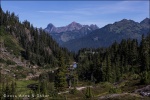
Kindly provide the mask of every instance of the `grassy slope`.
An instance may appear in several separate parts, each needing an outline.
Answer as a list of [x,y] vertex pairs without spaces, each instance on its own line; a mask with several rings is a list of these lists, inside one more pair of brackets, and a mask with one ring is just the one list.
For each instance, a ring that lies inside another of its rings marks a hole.
[[19,45],[19,44],[17,40],[11,35],[8,33],[6,33],[3,27],[0,27],[0,42],[3,43],[7,50],[17,56],[21,55],[20,54],[20,51],[24,49]]
[[[104,82],[97,84],[93,85],[91,84],[90,86],[92,85],[93,86],[91,89],[94,96],[95,97],[91,100],[99,99],[106,100],[142,100],[140,99],[145,100],[150,100],[150,97],[142,97],[141,95],[137,94],[134,93],[135,90],[146,86],[144,85],[140,85],[139,83],[140,81],[138,77],[134,77],[137,75],[131,75],[130,73],[125,75],[124,76],[121,81],[115,84],[109,83],[108,82]],[[66,96],[68,100],[85,100],[85,96],[86,90],[86,89],[79,91],[78,91],[74,94],[69,94],[71,93],[62,94]]]
[[27,85],[37,83],[37,81],[29,80],[18,80],[17,82],[16,80],[17,89],[17,93],[21,95],[25,94],[23,95],[28,94],[29,94],[31,90],[28,88],[27,89]]

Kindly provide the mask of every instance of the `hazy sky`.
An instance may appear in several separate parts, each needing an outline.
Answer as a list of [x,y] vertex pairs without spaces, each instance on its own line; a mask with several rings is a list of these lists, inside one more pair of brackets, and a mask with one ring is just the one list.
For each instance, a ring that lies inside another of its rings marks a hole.
[[11,12],[15,12],[16,15],[18,15],[21,21],[27,20],[31,22],[34,26],[39,28],[40,27],[45,28],[49,23],[53,23],[56,26],[63,26],[67,25],[72,22],[75,21],[82,24],[88,24],[88,25],[92,24],[96,24],[100,27],[102,27],[107,24],[115,22],[125,18],[127,19],[131,19],[136,21],[139,22],[145,18],[148,17],[149,19],[149,1],[100,1],[4,1],[2,0],[1,3],[2,8],[5,12],[7,10]]

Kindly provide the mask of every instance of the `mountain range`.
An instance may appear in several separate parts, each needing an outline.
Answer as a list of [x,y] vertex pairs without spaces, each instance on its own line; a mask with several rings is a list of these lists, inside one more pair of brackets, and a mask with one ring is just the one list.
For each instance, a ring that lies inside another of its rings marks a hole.
[[45,31],[49,32],[56,41],[62,46],[67,48],[71,51],[76,52],[80,49],[83,48],[93,48],[106,47],[110,46],[114,41],[119,42],[123,39],[127,39],[129,38],[133,39],[137,39],[139,42],[143,33],[144,34],[146,35],[150,30],[150,19],[148,18],[146,18],[140,22],[136,22],[132,20],[124,19],[120,20],[122,21],[114,22],[113,24],[109,24],[101,28],[98,28],[98,26],[93,24],[89,26],[87,25],[82,25],[76,22],[72,22],[72,23],[66,26],[62,27],[56,27],[52,24],[48,24],[48,25],[45,29]]
[[56,27],[52,24],[51,23],[47,25],[47,27],[45,29],[46,32],[50,33],[50,36],[51,34],[53,38],[60,44],[65,43],[63,42],[67,42],[71,40],[80,38],[85,36],[95,30],[99,28],[97,27],[99,26],[91,24],[90,26],[88,25],[82,25],[76,22],[73,22],[69,24],[69,25],[61,27]]

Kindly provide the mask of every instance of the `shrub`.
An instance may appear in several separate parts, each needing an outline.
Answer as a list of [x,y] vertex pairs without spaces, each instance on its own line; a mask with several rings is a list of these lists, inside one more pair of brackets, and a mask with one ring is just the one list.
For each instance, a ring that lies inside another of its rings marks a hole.
[[135,80],[139,79],[139,75],[137,74],[133,74],[132,78]]
[[141,77],[140,82],[142,84],[148,84],[146,85],[150,84],[150,71],[146,72],[148,71],[145,71],[141,73],[140,76]]
[[68,92],[71,94],[76,94],[77,92],[77,91],[76,87],[75,87]]
[[108,82],[103,82],[101,83],[103,88],[111,88],[112,86],[112,84]]
[[7,49],[9,52],[14,54],[15,55],[19,55],[20,53],[19,46],[18,48],[17,43],[14,42],[11,38],[12,37],[6,37],[4,41],[4,42],[5,47],[7,47]]
[[85,98],[92,98],[93,96],[93,94],[90,87],[87,87],[86,89]]
[[23,66],[16,66],[17,71],[18,70],[22,70],[23,68]]
[[0,63],[5,63],[6,61],[4,59],[0,58]]
[[15,65],[16,63],[14,61],[8,60],[6,62],[7,65]]
[[109,93],[121,93],[121,89],[119,88],[114,87],[116,88],[114,88],[113,86],[111,89],[110,87]]

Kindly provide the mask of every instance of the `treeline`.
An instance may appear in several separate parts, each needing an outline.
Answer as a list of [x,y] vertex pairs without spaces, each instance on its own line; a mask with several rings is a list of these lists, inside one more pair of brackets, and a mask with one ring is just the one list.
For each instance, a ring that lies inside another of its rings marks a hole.
[[[24,49],[17,52],[19,53],[15,53],[14,54],[18,54],[31,62],[31,64],[36,64],[40,66],[42,66],[46,65],[54,67],[58,66],[58,59],[61,55],[65,60],[65,63],[68,63],[70,59],[72,59],[73,58],[71,53],[68,52],[67,49],[59,47],[59,45],[54,41],[50,35],[41,29],[36,28],[26,20],[23,23],[19,22],[19,17],[17,16],[13,13],[7,12],[9,11],[4,12],[2,11],[4,10],[0,9],[0,21],[1,31],[4,32],[0,34],[2,35],[6,35],[7,34],[13,36],[19,43],[19,45]],[[18,50],[14,50],[14,52],[15,52]],[[6,43],[4,40],[4,44]]]
[[87,80],[95,82],[95,83],[108,81],[109,82],[115,82],[120,80],[124,74],[130,73],[131,74],[135,74],[139,76],[142,84],[149,84],[150,82],[150,35],[149,33],[147,37],[142,36],[142,39],[140,43],[138,45],[138,41],[136,39],[130,40],[132,39],[122,40],[121,43],[114,42],[111,46],[107,48],[91,49],[83,49],[79,51],[77,56],[78,66],[77,70],[80,80]]

